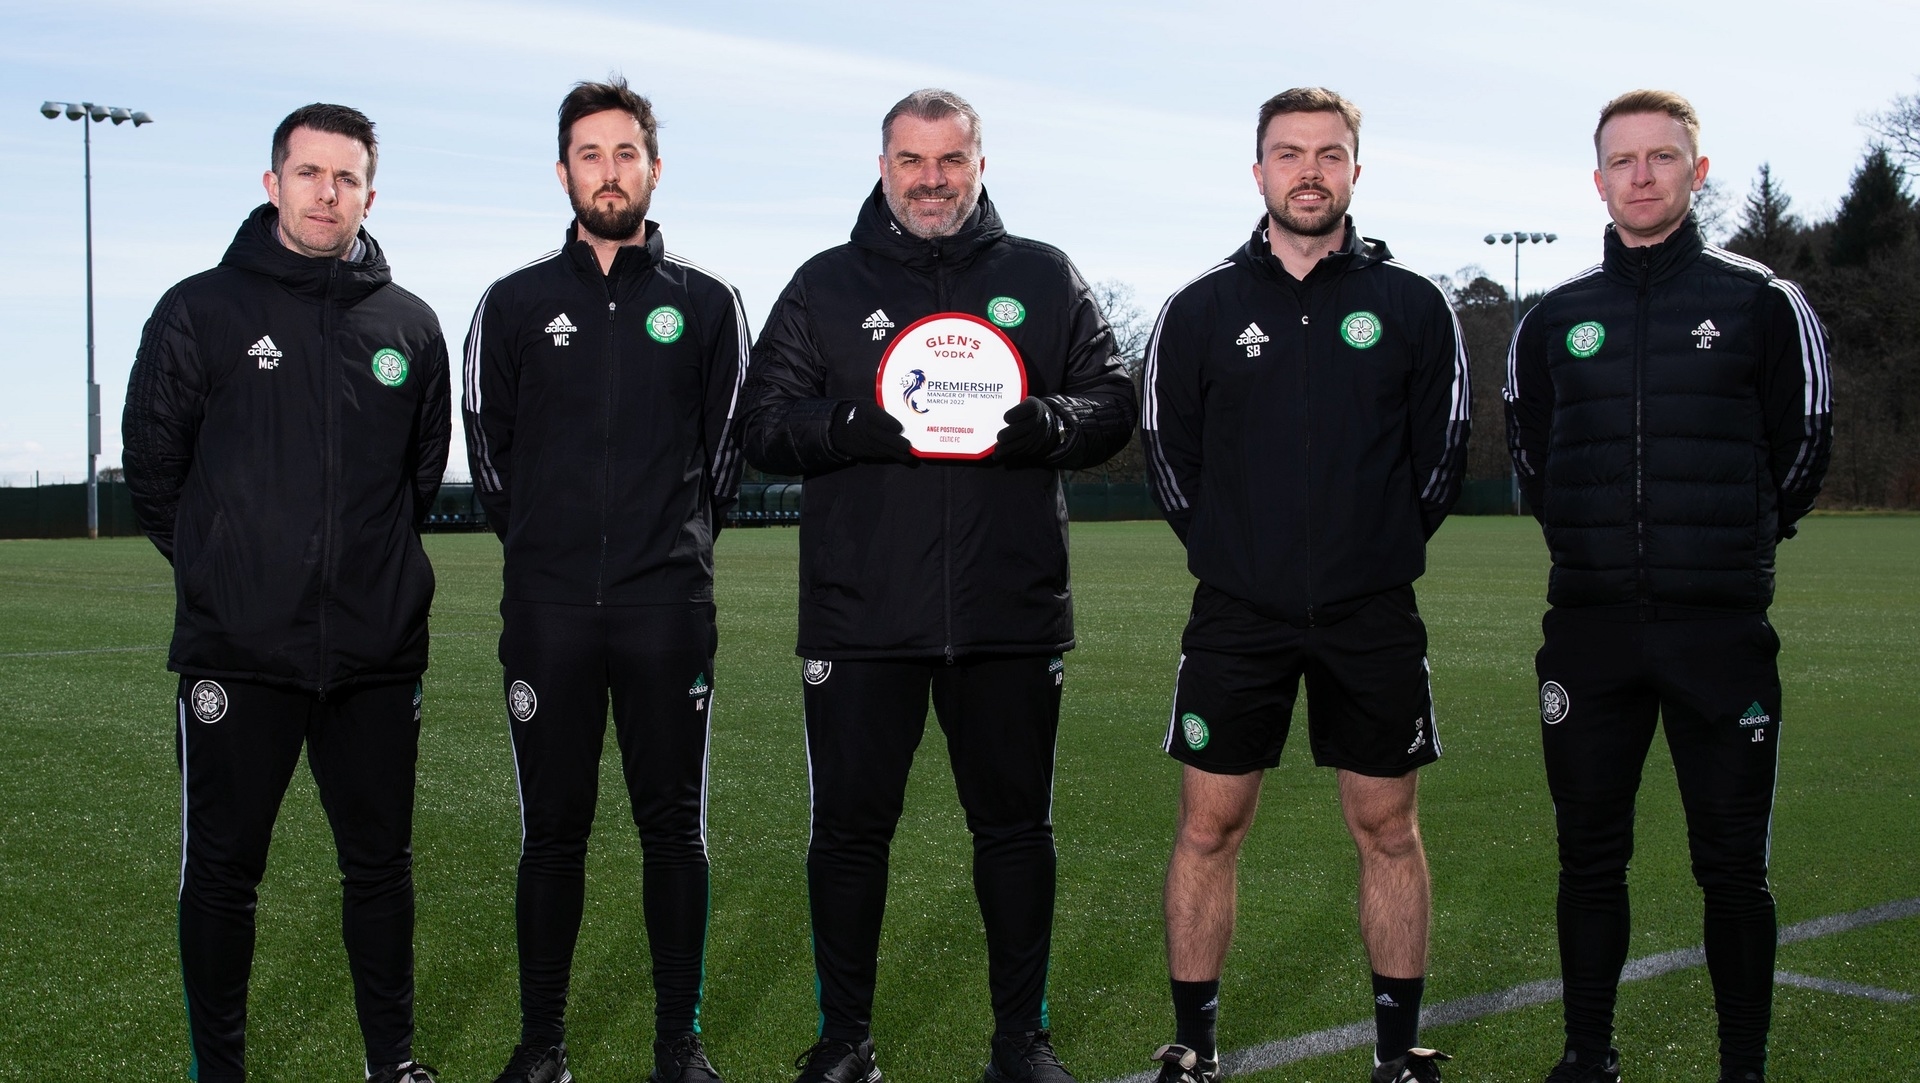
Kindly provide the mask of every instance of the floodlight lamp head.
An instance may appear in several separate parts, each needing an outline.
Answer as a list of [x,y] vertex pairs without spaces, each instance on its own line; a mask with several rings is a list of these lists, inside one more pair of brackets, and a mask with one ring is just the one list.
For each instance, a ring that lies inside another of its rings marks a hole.
[[65,114],[68,119],[77,121],[87,114],[82,105],[77,103],[65,103]]
[[1557,239],[1557,234],[1553,233],[1547,233],[1545,237],[1546,243],[1554,243]]
[[130,119],[129,111],[121,107],[109,107],[108,113],[111,120],[116,126],[121,124]]
[[1484,238],[1485,243],[1489,245],[1495,244],[1497,240],[1496,235],[1489,233]]
[[1531,243],[1544,243],[1544,235],[1538,232],[1534,232],[1530,234],[1529,239]]
[[54,119],[58,118],[62,110],[63,103],[48,101],[42,103],[39,110],[43,116],[49,119]]
[[1514,235],[1510,233],[1504,233],[1500,235],[1500,240],[1502,244],[1514,243]]
[[91,105],[88,110],[88,114],[93,121],[97,122],[105,120],[109,115],[109,108],[101,105]]
[[153,123],[153,118],[143,111],[134,111],[130,119],[136,128],[141,125]]

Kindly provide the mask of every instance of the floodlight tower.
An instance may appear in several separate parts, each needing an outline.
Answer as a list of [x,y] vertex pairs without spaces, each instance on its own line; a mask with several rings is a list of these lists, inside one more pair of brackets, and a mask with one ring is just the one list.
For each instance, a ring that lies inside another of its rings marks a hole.
[[1526,232],[1516,231],[1511,233],[1487,234],[1484,238],[1484,242],[1489,245],[1510,243],[1514,245],[1515,266],[1514,273],[1514,288],[1512,297],[1514,326],[1517,332],[1520,316],[1520,289],[1519,260],[1521,246],[1527,243],[1552,243],[1557,240],[1557,233]]
[[110,119],[117,126],[130,120],[136,127],[153,122],[147,113],[116,106],[107,106],[86,102],[79,103],[47,101],[40,106],[40,113],[49,119],[57,119],[64,113],[67,119],[82,122],[83,142],[83,179],[85,210],[86,320],[87,342],[87,367],[86,376],[88,421],[87,522],[89,538],[98,538],[98,501],[96,466],[101,447],[100,394],[95,378],[95,352],[91,217],[90,128],[86,121],[98,122]]

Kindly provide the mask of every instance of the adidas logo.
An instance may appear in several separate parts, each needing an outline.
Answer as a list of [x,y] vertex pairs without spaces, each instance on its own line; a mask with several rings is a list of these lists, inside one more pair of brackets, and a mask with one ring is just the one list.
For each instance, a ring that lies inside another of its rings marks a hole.
[[1712,339],[1721,337],[1722,333],[1715,326],[1711,319],[1707,319],[1689,333],[1698,339],[1697,348],[1702,349],[1711,349]]
[[1768,725],[1772,722],[1771,716],[1756,700],[1743,714],[1738,721],[1741,727],[1760,727]]
[[892,328],[896,325],[887,316],[882,309],[877,309],[869,315],[861,325],[862,329],[887,328]]
[[283,355],[282,351],[275,345],[270,336],[263,336],[248,349],[246,354],[257,359],[257,368],[264,370],[271,370],[277,368]]
[[1269,342],[1269,337],[1258,327],[1257,323],[1250,323],[1235,341],[1236,345],[1245,346]]
[[1395,1008],[1400,1006],[1389,993],[1381,993],[1376,996],[1375,1001],[1380,1007]]
[[577,326],[573,325],[564,311],[547,324],[543,331],[553,336],[555,346],[565,346],[570,344],[570,334],[578,330]]

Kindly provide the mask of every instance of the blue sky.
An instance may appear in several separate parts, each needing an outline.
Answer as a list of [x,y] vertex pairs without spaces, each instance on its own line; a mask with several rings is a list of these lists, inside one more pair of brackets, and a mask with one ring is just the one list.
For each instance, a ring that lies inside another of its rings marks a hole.
[[[1831,211],[1867,141],[1858,117],[1917,87],[1920,6],[1880,2],[1626,4],[1490,3],[974,3],[943,8],[865,3],[584,4],[359,2],[293,7],[254,3],[23,5],[0,5],[0,314],[9,347],[0,352],[0,483],[84,474],[84,319],[79,124],[39,116],[41,100],[87,100],[149,111],[152,127],[94,125],[96,319],[106,466],[119,462],[118,414],[141,323],[169,284],[215,263],[247,210],[259,203],[271,129],[292,107],[319,99],[357,105],[377,121],[383,145],[370,221],[402,282],[437,309],[456,355],[475,301],[491,279],[556,246],[569,212],[553,175],[555,106],[570,82],[620,69],[659,111],[665,176],[652,206],[670,247],[738,284],[756,326],[795,266],[813,252],[841,242],[876,174],[877,118],[907,89],[942,84],[970,98],[985,116],[987,185],[1012,230],[1062,246],[1090,278],[1127,281],[1147,308],[1242,240],[1261,210],[1248,173],[1257,103],[1285,86],[1322,83],[1349,95],[1366,111],[1354,212],[1362,230],[1428,274],[1479,263],[1510,279],[1512,250],[1480,242],[1490,229],[1557,231],[1561,242],[1524,251],[1523,286],[1539,289],[1594,262],[1605,215],[1591,185],[1591,121],[1607,97],[1638,85],[1679,89],[1701,109],[1714,174],[1738,196],[1765,160],[1804,212]],[[465,474],[457,437],[452,472]]]

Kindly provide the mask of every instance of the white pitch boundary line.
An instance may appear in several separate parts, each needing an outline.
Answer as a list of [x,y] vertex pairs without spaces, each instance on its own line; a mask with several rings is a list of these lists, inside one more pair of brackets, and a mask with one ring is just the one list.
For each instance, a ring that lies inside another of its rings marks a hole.
[[[1374,1022],[1369,1019],[1227,1053],[1220,1058],[1224,1076],[1250,1073],[1366,1046],[1374,1040]],[[1548,1003],[1561,998],[1561,982],[1556,978],[1521,984],[1505,990],[1448,1001],[1422,1010],[1422,1028],[1462,1023],[1493,1014]],[[1778,943],[1787,944],[1831,935],[1920,914],[1920,896],[1798,923],[1779,930]],[[1639,981],[1705,964],[1704,948],[1693,947],[1630,960],[1622,969],[1621,982]],[[1776,982],[1838,994],[1860,996],[1883,1002],[1905,1002],[1912,999],[1908,994],[1777,971]],[[1154,1083],[1155,1070],[1128,1075],[1110,1083]]]

